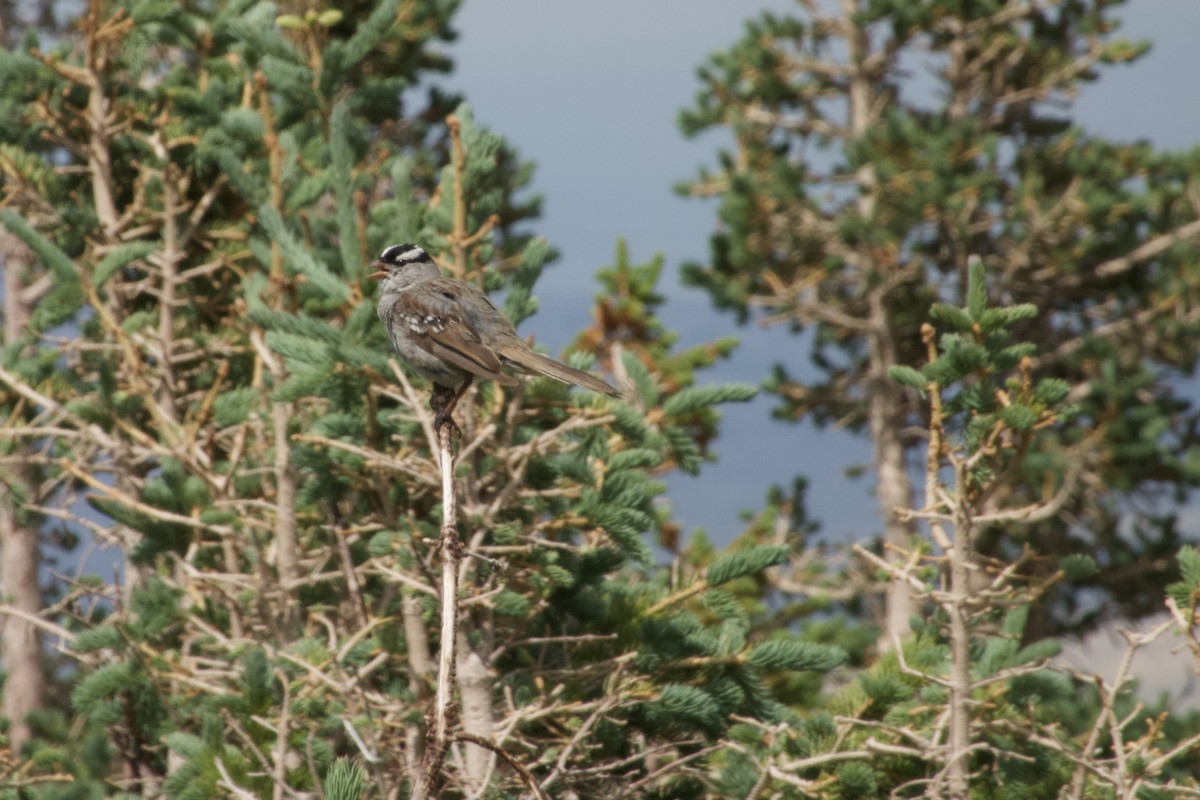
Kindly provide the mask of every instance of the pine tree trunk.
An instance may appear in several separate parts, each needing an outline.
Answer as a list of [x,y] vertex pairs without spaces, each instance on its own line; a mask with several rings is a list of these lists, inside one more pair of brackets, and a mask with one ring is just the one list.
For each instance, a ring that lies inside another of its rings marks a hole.
[[[897,564],[903,562],[912,542],[910,526],[896,515],[897,509],[910,507],[911,491],[909,477],[905,469],[905,455],[898,412],[905,402],[901,390],[888,376],[889,369],[896,363],[895,344],[885,297],[881,288],[872,291],[869,298],[871,327],[868,413],[877,479],[876,496],[883,527],[883,540],[887,561]],[[909,631],[909,621],[917,608],[908,586],[904,581],[892,579],[887,588],[879,641],[880,650],[890,650],[895,637],[903,637]]]
[[[408,682],[414,705],[422,708],[429,704],[431,681],[436,678],[434,662],[430,653],[428,637],[422,613],[422,599],[413,591],[405,590],[402,601],[402,618],[408,665]],[[414,722],[405,728],[405,751],[408,761],[409,780],[414,783],[418,780],[425,746],[425,733],[420,723]]]
[[[900,434],[901,419],[898,412],[904,401],[902,390],[889,379],[888,371],[896,362],[896,341],[888,305],[888,279],[878,271],[892,265],[862,265],[870,286],[867,298],[869,322],[867,392],[869,430],[873,447],[877,481],[876,496],[882,522],[885,557],[893,563],[903,560],[903,551],[909,546],[910,528],[896,516],[896,509],[908,507],[911,495]],[[849,123],[855,138],[862,137],[877,123],[874,98],[876,88],[863,65],[870,54],[870,43],[865,30],[851,28],[847,35],[849,61],[853,68],[849,89]],[[879,641],[880,650],[889,650],[894,636],[903,636],[908,630],[908,622],[916,607],[906,584],[893,578],[887,589]],[[867,220],[874,214],[877,182],[874,170],[869,163],[857,169],[856,178],[860,188],[857,211]],[[859,10],[857,0],[841,0],[841,14],[846,26],[852,26]]]
[[7,483],[21,481],[17,473],[25,471],[17,468],[8,471],[0,485],[0,583],[6,604],[22,615],[6,614],[3,620],[2,646],[6,676],[3,688],[3,714],[11,722],[8,734],[12,752],[18,754],[31,737],[31,730],[26,720],[29,714],[44,706],[45,684],[41,663],[41,638],[37,626],[26,617],[36,617],[41,610],[41,596],[38,582],[39,544],[37,531],[30,526],[21,524],[14,499]]
[[[38,582],[39,542],[37,530],[21,520],[13,490],[21,492],[30,491],[32,485],[29,467],[22,460],[22,450],[16,450],[0,478],[0,589],[5,604],[19,614],[7,614],[0,618],[2,633],[0,644],[7,675],[3,687],[3,713],[10,723],[8,734],[12,753],[19,753],[32,734],[26,719],[30,713],[42,707],[45,696],[45,679],[41,662],[41,639],[38,627],[30,620],[41,612],[41,595]],[[30,252],[15,236],[0,228],[0,255],[4,264],[5,343],[12,343],[23,333],[29,317],[29,309],[23,297],[23,276],[28,274],[32,260]]]
[[[459,628],[457,679],[461,702],[462,724],[464,732],[489,740],[493,738],[495,726],[493,700],[494,682],[484,655],[491,653],[491,636],[484,630],[483,641],[477,650],[472,647],[464,625]],[[482,791],[491,763],[495,757],[493,753],[480,747],[468,744],[465,749],[467,785],[474,792]]]
[[970,630],[968,624],[970,588],[971,530],[966,511],[966,471],[960,467],[957,482],[959,492],[953,548],[951,554],[951,572],[950,601],[946,607],[950,621],[951,655],[949,725],[949,751],[947,769],[949,796],[954,800],[967,800],[969,787],[968,764],[970,749],[970,697],[971,693]]

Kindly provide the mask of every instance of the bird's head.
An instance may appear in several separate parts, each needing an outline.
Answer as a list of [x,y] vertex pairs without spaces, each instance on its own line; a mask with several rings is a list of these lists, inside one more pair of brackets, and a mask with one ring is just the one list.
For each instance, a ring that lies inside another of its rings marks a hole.
[[438,268],[426,251],[418,245],[407,243],[392,245],[384,249],[372,265],[373,271],[367,277],[384,280],[384,290],[394,289],[398,290],[414,283],[441,275]]

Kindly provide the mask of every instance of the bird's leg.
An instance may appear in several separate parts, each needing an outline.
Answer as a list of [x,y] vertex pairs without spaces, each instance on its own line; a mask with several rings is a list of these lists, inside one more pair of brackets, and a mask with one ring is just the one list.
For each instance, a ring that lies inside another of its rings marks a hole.
[[473,376],[467,375],[465,381],[456,389],[449,388],[437,383],[433,383],[430,405],[435,414],[434,427],[438,432],[445,423],[451,425],[451,435],[462,434],[452,419],[452,414],[462,396],[472,384]]
[[444,425],[450,425],[452,438],[457,429],[451,415],[457,400],[455,391],[439,384],[434,383],[432,387],[430,406],[434,413],[434,430],[439,433]]

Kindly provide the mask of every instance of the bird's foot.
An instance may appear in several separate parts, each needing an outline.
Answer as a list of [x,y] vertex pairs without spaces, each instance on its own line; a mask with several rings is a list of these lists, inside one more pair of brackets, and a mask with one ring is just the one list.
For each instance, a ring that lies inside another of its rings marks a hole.
[[452,414],[461,395],[461,390],[456,390],[434,383],[432,388],[430,406],[434,413],[434,429],[440,438],[443,427],[448,427],[451,441],[461,437],[461,431],[452,418]]
[[454,421],[451,415],[445,412],[437,412],[434,418],[434,429],[440,437],[443,427],[448,427],[450,439],[453,441],[461,439],[461,430]]

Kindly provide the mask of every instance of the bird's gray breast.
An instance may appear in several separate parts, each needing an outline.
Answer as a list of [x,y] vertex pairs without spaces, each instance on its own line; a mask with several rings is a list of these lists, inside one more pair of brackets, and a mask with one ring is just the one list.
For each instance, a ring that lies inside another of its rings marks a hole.
[[428,309],[423,313],[406,300],[403,292],[389,292],[382,296],[377,307],[377,313],[397,354],[417,374],[443,386],[456,387],[465,380],[467,373],[430,352],[426,342],[422,341],[426,336],[443,332],[447,320]]

